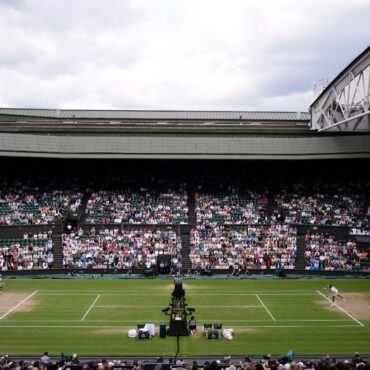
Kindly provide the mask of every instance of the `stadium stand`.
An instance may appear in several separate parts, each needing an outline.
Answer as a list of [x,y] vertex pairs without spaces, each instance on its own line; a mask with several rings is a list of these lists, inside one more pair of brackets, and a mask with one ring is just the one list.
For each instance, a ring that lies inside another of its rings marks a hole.
[[[320,169],[312,162],[303,168],[291,162],[261,164],[249,162],[244,172],[240,163],[230,162],[226,167],[215,162],[207,162],[206,168],[199,162],[181,162],[169,172],[162,162],[143,162],[139,169],[136,162],[122,162],[124,170],[110,162],[98,162],[89,168],[79,161],[60,167],[58,175],[52,172],[52,161],[39,169],[37,160],[29,160],[24,164],[12,159],[16,166],[4,167],[4,182],[0,190],[0,238],[6,240],[20,237],[12,229],[22,234],[47,224],[53,227],[53,250],[30,268],[65,269],[137,270],[142,272],[150,266],[163,273],[180,270],[201,272],[206,269],[213,269],[217,273],[228,273],[232,270],[238,271],[279,270],[309,272],[316,271],[340,271],[365,272],[369,263],[368,255],[360,254],[361,259],[344,263],[344,259],[318,266],[316,252],[306,251],[305,235],[308,227],[319,227],[313,233],[328,233],[341,242],[340,247],[349,241],[355,241],[356,237],[369,235],[369,206],[370,182],[367,174],[360,171],[367,166],[361,163],[352,170],[354,162],[321,162]],[[149,241],[157,233],[165,233],[160,237],[176,240],[176,247],[169,243],[153,248]],[[3,264],[3,270],[18,271],[22,266],[13,267]],[[367,249],[364,239],[360,248],[357,244],[357,251]],[[94,168],[101,168],[101,176],[95,177]],[[157,257],[165,254],[170,256],[169,262]],[[4,245],[3,253],[9,253],[10,243]],[[17,166],[22,171],[11,171]]]
[[[282,184],[280,188],[275,195],[275,199],[276,205],[280,212],[285,216],[285,223],[309,225],[328,225],[348,227],[368,227],[369,221],[366,213],[369,189],[369,183],[365,178],[361,178],[357,173],[346,172],[344,168],[334,168],[335,173],[331,172],[328,167],[324,166],[321,168],[317,168],[315,174],[315,167],[308,169],[307,175],[299,174],[296,178],[288,177]],[[331,175],[330,180],[324,172],[327,169]]]
[[290,227],[286,225],[272,225],[270,226],[251,226],[247,228],[237,228],[223,226],[209,227],[199,226],[195,229],[191,229],[191,251],[190,255],[193,268],[198,268],[203,269],[207,268],[226,269],[230,267],[243,270],[258,269],[293,269],[295,265],[295,260],[297,248],[297,231],[294,227]]
[[51,187],[41,190],[39,186],[42,186],[42,180],[36,185],[30,186],[19,181],[16,181],[13,186],[5,187],[0,193],[0,225],[19,225],[36,224],[40,225],[45,224],[52,224],[56,222],[69,212],[78,210],[81,204],[83,194],[74,189],[62,190],[57,188]]
[[362,198],[356,198],[352,196],[337,194],[333,195],[320,193],[309,195],[305,195],[297,193],[283,194],[276,197],[276,202],[279,208],[285,215],[285,222],[291,224],[331,225],[336,226],[367,226],[369,222],[365,218]]
[[202,194],[196,193],[195,196],[196,218],[198,223],[215,224],[242,224],[246,225],[251,224],[262,224],[266,223],[266,212],[268,201],[264,195],[258,194],[251,191],[244,192],[239,192],[234,188],[227,194]]
[[355,240],[337,240],[333,234],[307,233],[305,237],[306,247],[305,253],[307,270],[319,270],[336,271],[340,270],[355,271],[367,271],[368,267],[364,264],[368,261],[368,252],[363,250],[358,250]]
[[116,191],[101,191],[91,194],[86,207],[86,223],[95,224],[166,224],[186,224],[188,217],[187,192],[179,193],[169,190],[164,193],[156,194],[150,191],[120,193]]
[[181,261],[181,241],[174,231],[168,230],[135,229],[131,230],[107,229],[96,232],[94,228],[89,231],[80,230],[67,234],[63,234],[63,268],[109,268],[114,269],[151,268],[157,266],[157,257],[160,255],[170,255],[172,263],[178,263],[179,258]]
[[73,368],[75,370],[106,370],[110,369],[133,370],[152,370],[156,368],[160,369],[175,370],[183,369],[192,370],[220,370],[224,369],[237,370],[264,369],[291,370],[289,369],[300,370],[308,369],[315,370],[330,370],[334,369],[349,370],[367,370],[370,365],[368,357],[363,357],[357,353],[351,356],[338,359],[334,356],[327,355],[323,357],[313,356],[311,359],[303,358],[292,359],[287,356],[275,357],[268,355],[261,357],[247,356],[243,357],[231,356],[227,356],[209,357],[208,359],[200,358],[177,359],[169,361],[159,357],[157,361],[145,358],[141,359],[128,357],[122,358],[112,358],[94,359],[80,358],[77,353],[70,355],[66,355],[61,359],[51,358],[47,352],[38,359],[25,358],[21,360],[12,358],[8,356],[2,356],[0,359],[0,370],[17,369],[51,370],[56,369],[64,370]]
[[39,270],[45,270],[53,267],[54,258],[52,250],[53,248],[53,243],[51,237],[51,233],[42,232],[29,235],[26,232],[23,238],[1,239],[0,242],[0,271],[6,271]]

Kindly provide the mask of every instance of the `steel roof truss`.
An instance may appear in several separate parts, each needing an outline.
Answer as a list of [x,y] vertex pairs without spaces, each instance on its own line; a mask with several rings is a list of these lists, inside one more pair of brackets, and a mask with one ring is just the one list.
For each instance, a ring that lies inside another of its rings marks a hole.
[[368,53],[364,56],[348,70],[344,73],[338,76],[330,86],[311,107],[311,129],[315,129],[319,131],[333,130],[337,131],[340,125],[340,131],[357,131],[368,132],[369,128],[367,116],[370,115],[370,48]]

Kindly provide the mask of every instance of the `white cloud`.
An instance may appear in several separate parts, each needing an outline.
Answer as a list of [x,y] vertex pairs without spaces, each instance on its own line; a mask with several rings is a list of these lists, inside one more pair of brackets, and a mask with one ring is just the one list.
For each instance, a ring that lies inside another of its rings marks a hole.
[[366,0],[328,0],[324,2],[317,0],[266,0],[262,3],[256,0],[132,0],[128,1],[112,0],[19,0],[12,2],[0,2],[0,99],[2,106],[36,107],[144,109],[227,109],[304,110],[308,109],[310,91],[316,81],[326,77],[333,78],[370,40],[370,30],[367,26],[367,15],[370,11],[370,3]]
[[258,105],[256,106],[257,110],[261,110],[262,111],[266,110],[287,111],[293,111],[292,107],[296,107],[296,111],[305,111],[309,105],[313,102],[313,92],[310,90],[296,93],[292,93],[285,95],[276,95],[268,98],[264,98],[260,99]]

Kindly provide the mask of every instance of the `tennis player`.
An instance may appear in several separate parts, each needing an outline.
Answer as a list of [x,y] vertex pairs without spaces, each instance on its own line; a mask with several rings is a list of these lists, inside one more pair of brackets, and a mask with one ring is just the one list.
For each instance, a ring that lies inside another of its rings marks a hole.
[[328,286],[324,288],[325,290],[328,289],[331,291],[332,299],[332,305],[330,306],[334,306],[335,305],[335,301],[336,297],[340,297],[343,301],[345,301],[344,297],[340,294],[339,290],[331,284],[328,285]]

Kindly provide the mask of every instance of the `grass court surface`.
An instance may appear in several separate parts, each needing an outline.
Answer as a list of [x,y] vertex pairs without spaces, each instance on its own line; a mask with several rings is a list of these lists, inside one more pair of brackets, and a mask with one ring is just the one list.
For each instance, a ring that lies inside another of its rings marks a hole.
[[[265,354],[284,355],[291,348],[298,355],[316,355],[333,354],[351,355],[356,351],[365,354],[370,354],[370,280],[281,280],[184,280],[183,284],[186,292],[186,303],[196,309],[195,315],[198,322],[198,334],[180,338],[180,356]],[[173,286],[172,280],[55,280],[15,279],[5,281],[5,288],[0,297],[0,353],[12,355],[40,355],[46,350],[53,356],[58,356],[62,352],[76,353],[80,355],[105,356],[115,355],[120,356],[158,355],[173,356],[176,351],[176,338],[171,336],[161,340],[157,334],[152,340],[143,341],[127,338],[128,329],[137,327],[137,323],[154,323],[158,332],[160,322],[168,324],[169,317],[162,314],[162,309],[169,305]],[[233,328],[235,332],[234,340],[208,340],[203,336],[201,328],[203,323],[221,322],[224,328]],[[337,305],[332,308],[323,288],[332,282],[343,294],[347,301],[337,300]]]

